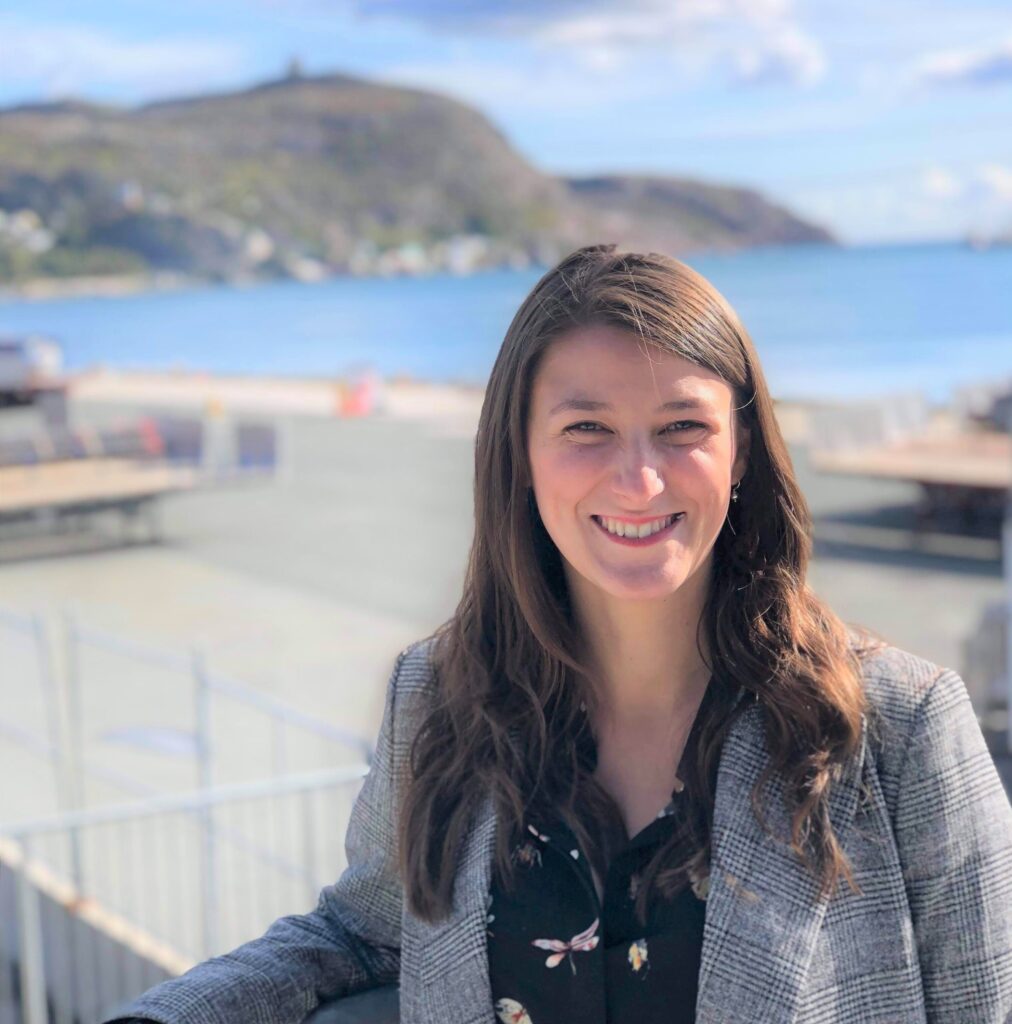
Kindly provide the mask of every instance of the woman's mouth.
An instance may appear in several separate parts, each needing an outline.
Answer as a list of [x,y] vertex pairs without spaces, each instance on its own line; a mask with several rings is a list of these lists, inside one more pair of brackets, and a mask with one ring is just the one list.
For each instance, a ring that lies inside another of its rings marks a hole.
[[628,546],[641,547],[660,542],[670,534],[686,514],[682,512],[637,524],[611,518],[594,515],[590,516],[600,529],[611,541]]

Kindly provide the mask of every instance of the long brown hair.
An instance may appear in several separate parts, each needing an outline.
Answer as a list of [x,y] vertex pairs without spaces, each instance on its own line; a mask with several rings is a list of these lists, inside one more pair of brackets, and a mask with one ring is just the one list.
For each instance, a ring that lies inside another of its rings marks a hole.
[[513,879],[512,851],[533,808],[549,808],[569,825],[600,871],[624,833],[616,804],[595,780],[587,752],[588,708],[596,707],[581,638],[574,622],[559,552],[545,530],[531,495],[527,448],[527,424],[532,383],[541,357],[554,338],[574,327],[605,324],[628,330],[648,344],[708,368],[732,387],[737,425],[750,431],[748,466],[715,547],[711,585],[701,620],[712,677],[690,734],[691,755],[683,767],[685,819],[654,855],[643,873],[636,907],[642,919],[652,890],[670,899],[708,859],[719,754],[730,725],[752,700],[761,701],[771,761],[751,792],[752,807],[763,827],[762,789],[774,772],[781,772],[791,820],[790,846],[819,882],[820,894],[831,893],[841,873],[854,888],[850,866],[831,828],[827,789],[839,766],[858,749],[865,702],[859,666],[871,638],[847,627],[805,584],[811,546],[809,511],[797,483],[754,346],[733,310],[713,286],[688,266],[665,255],[621,252],[612,244],[579,248],[542,277],[514,315],[491,373],[476,434],[474,494],[475,529],[461,600],[453,616],[436,631],[432,654],[436,682],[433,708],[415,737],[399,826],[400,867],[410,911],[433,922],[450,912],[457,859],[468,827],[485,794],[491,794],[499,814],[494,868],[507,886]]

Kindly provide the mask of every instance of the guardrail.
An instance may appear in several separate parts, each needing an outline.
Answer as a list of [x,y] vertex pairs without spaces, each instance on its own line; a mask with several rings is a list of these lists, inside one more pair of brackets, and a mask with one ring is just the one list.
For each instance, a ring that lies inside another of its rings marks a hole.
[[[279,776],[290,770],[291,734],[297,733],[300,745],[311,739],[321,744],[321,762],[330,764],[351,755],[367,762],[371,756],[370,743],[362,737],[303,712],[280,699],[240,681],[208,669],[206,655],[196,646],[185,654],[142,644],[90,627],[82,626],[76,618],[65,612],[66,674],[71,749],[83,749],[86,726],[86,689],[88,685],[83,656],[89,651],[103,653],[158,672],[167,672],[177,683],[186,679],[188,690],[175,703],[173,714],[183,722],[171,732],[162,735],[174,744],[174,753],[193,757],[196,783],[209,786],[215,777],[213,717],[218,700],[248,711],[269,731],[268,744],[273,775]],[[139,678],[131,677],[131,689],[136,690]],[[120,731],[119,738],[129,740],[131,736]],[[143,741],[144,734],[133,733],[136,740]],[[104,675],[100,684],[108,686]],[[255,728],[252,719],[246,727]]]
[[[305,712],[244,681],[210,670],[206,655],[198,648],[175,651],[122,637],[85,625],[68,611],[48,625],[41,615],[0,609],[0,732],[7,744],[4,769],[13,774],[32,772],[32,800],[5,801],[4,817],[80,810],[96,803],[187,790],[254,775],[282,775],[371,760],[369,740]],[[253,765],[242,750],[264,750],[264,762]],[[41,760],[48,767],[40,779],[34,764]]]
[[[7,991],[0,970],[0,1019],[5,1011],[22,1024],[103,1019],[157,981],[260,935],[278,917],[315,907],[320,888],[336,879],[346,864],[343,843],[351,803],[368,766],[361,765],[153,798],[141,802],[74,812],[0,828],[0,878],[6,877],[7,894],[0,883],[0,898],[13,905],[13,925],[0,930],[0,965],[17,970],[17,991]],[[81,925],[91,930],[82,941]]]
[[[68,1024],[101,1019],[154,983],[259,934],[277,917],[314,906],[320,889],[344,867],[343,840],[355,782],[365,774],[372,752],[369,742],[243,682],[211,671],[201,650],[173,651],[96,630],[66,612],[53,624],[41,616],[0,608],[0,734],[7,777],[23,781],[6,789],[5,817],[16,824],[0,825],[0,1024]],[[259,768],[277,777],[254,783],[219,784]],[[237,746],[268,752],[261,763],[237,755]]]

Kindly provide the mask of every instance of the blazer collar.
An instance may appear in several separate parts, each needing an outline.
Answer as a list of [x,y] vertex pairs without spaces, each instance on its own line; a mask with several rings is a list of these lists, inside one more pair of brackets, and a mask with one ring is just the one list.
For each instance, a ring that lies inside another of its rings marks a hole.
[[[817,883],[780,837],[789,836],[789,818],[783,806],[783,779],[775,772],[766,787],[763,807],[776,838],[764,833],[749,804],[752,787],[769,760],[760,704],[750,699],[750,705],[731,726],[721,754],[715,799],[710,874],[696,1010],[697,1024],[716,1024],[744,1018],[756,1024],[788,1024],[793,1018],[829,899],[817,897]],[[454,910],[449,919],[432,926],[406,917],[402,959],[401,1006],[444,1024],[496,1024],[489,982],[486,921],[496,830],[496,815],[492,800],[486,796],[465,842],[455,887]],[[843,847],[857,808],[868,723],[863,719],[859,751],[831,787],[828,812],[835,834]]]

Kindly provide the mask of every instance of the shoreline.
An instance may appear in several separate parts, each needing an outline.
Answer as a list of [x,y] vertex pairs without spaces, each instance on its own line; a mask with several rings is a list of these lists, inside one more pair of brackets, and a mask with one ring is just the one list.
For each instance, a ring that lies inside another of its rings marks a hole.
[[65,278],[33,278],[16,285],[10,284],[0,286],[0,301],[35,301],[42,302],[71,298],[117,298],[148,292],[155,293],[180,290],[214,283],[174,272],[162,272],[157,274],[87,275]]
[[[136,274],[89,275],[31,278],[18,283],[0,283],[0,301],[46,301],[73,298],[117,298],[148,292],[156,293],[189,289],[214,288],[241,288],[283,283],[304,284],[326,283],[335,280],[376,280],[438,276],[444,274],[467,277],[509,269],[509,263],[498,266],[481,267],[459,273],[443,269],[429,272],[361,273],[338,271],[318,277],[278,276],[238,276],[224,280],[197,276],[177,271],[152,271]],[[670,253],[678,259],[694,259],[710,256],[722,256],[774,249],[825,245],[835,250],[861,250],[874,251],[913,248],[960,248],[971,252],[1007,250],[1008,245],[994,245],[975,250],[964,238],[957,238],[914,241],[846,243],[783,243],[771,245],[748,245],[727,249],[699,247]]]
[[324,284],[340,280],[394,280],[402,278],[414,279],[440,276],[469,277],[511,269],[508,265],[479,268],[461,273],[442,269],[430,272],[370,273],[334,272],[317,277],[279,276],[239,276],[222,280],[163,270],[152,274],[92,275],[63,278],[32,278],[18,284],[0,284],[0,301],[44,302],[80,298],[118,298],[147,293],[158,294],[166,292],[208,289],[240,289],[283,284],[302,285]]

